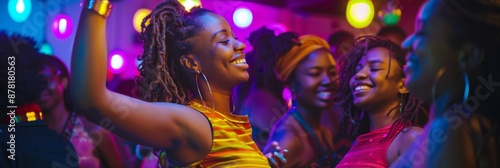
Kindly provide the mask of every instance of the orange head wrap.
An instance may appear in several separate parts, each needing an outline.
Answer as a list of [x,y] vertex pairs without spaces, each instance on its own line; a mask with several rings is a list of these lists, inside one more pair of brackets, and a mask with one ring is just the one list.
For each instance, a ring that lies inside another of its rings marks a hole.
[[329,51],[330,47],[328,43],[323,39],[317,36],[313,35],[306,35],[299,37],[299,41],[300,45],[295,46],[289,51],[285,54],[279,57],[276,64],[275,71],[278,78],[282,81],[287,81],[290,76],[299,63],[311,53],[316,50],[323,48]]

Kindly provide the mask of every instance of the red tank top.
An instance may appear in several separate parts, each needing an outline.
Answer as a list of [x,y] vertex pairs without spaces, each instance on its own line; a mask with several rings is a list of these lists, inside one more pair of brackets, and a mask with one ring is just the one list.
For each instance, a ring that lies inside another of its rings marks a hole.
[[396,132],[397,133],[383,141],[382,140],[387,137],[390,130],[393,124],[377,129],[365,134],[361,135],[357,138],[355,143],[344,157],[337,166],[337,168],[365,167],[371,167],[375,168],[384,167],[389,167],[387,160],[387,151],[389,146],[396,136],[401,131],[403,127],[395,129]]

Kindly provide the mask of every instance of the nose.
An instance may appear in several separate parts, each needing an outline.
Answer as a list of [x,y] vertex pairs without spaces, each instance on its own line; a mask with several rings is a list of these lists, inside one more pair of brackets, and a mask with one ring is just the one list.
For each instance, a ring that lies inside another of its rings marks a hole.
[[325,72],[322,76],[322,79],[321,84],[324,85],[328,85],[333,84],[334,80],[335,81],[337,77],[337,75],[333,75],[326,73]]
[[403,41],[402,46],[402,48],[405,50],[412,51],[413,48],[412,47],[413,41],[415,40],[413,40],[415,36],[413,34],[409,36]]
[[367,78],[367,74],[365,69],[366,69],[368,68],[364,68],[362,69],[355,74],[354,79],[357,80],[362,80]]
[[242,42],[238,40],[236,40],[236,42],[233,46],[235,51],[243,51],[246,47],[246,45]]

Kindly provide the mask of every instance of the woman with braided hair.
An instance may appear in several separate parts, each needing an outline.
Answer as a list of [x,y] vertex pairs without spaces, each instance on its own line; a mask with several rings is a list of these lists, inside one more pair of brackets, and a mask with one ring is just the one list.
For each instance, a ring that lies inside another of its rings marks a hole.
[[284,53],[296,44],[289,39],[288,43],[281,43],[281,46],[278,39],[285,39],[288,37],[293,37],[297,34],[290,32],[283,33],[278,36],[275,36],[275,32],[264,27],[252,32],[249,37],[250,44],[253,46],[254,50],[246,55],[251,55],[250,60],[254,64],[250,68],[252,73],[250,77],[252,82],[251,91],[246,97],[241,109],[242,114],[247,114],[252,125],[252,137],[262,151],[263,150],[267,142],[271,130],[274,124],[286,111],[288,109],[286,101],[282,98],[283,94],[284,84],[279,80],[274,71],[277,55],[285,54]]
[[269,167],[269,163],[252,140],[250,124],[247,117],[231,114],[230,101],[230,94],[233,87],[249,79],[244,53],[245,45],[235,38],[231,28],[224,18],[208,10],[195,8],[188,12],[177,0],[167,0],[158,4],[152,12],[143,20],[141,38],[144,42],[144,51],[140,58],[143,62],[139,67],[143,87],[141,100],[136,99],[109,91],[105,86],[106,57],[105,22],[111,7],[108,1],[85,0],[74,45],[72,64],[72,91],[75,107],[94,123],[108,125],[108,129],[126,139],[161,150],[161,156],[166,155],[171,166],[204,167]]
[[[281,100],[283,106],[285,101],[281,97],[282,91],[284,86],[288,87],[292,94],[293,104],[291,108],[284,107],[285,115],[276,117],[277,121],[273,125],[266,145],[263,150],[266,153],[272,152],[277,142],[281,147],[288,150],[287,157],[287,162],[283,164],[276,163],[283,167],[328,167],[333,166],[333,142],[331,132],[325,127],[321,125],[321,113],[333,106],[333,93],[337,86],[337,69],[336,64],[330,52],[328,43],[323,39],[317,36],[311,35],[304,35],[299,37],[296,33],[288,32],[275,36],[274,31],[263,28],[252,33],[251,39],[253,44],[256,44],[253,51],[257,58],[256,65],[261,72],[260,75],[268,77],[264,79],[274,78],[279,80],[273,80],[265,81],[269,84],[279,84],[280,88],[271,89],[268,94],[274,95],[275,99]],[[273,112],[272,109],[262,109],[262,111],[257,111],[257,107],[248,113],[259,116],[263,119],[267,112]],[[266,89],[270,89],[273,87],[267,86]],[[258,84],[263,88],[262,83]]]
[[339,60],[341,65],[339,88],[335,98],[344,110],[344,116],[341,122],[341,131],[354,140],[352,147],[336,167],[387,167],[398,158],[400,153],[404,152],[421,131],[427,120],[427,108],[423,100],[416,97],[406,89],[404,83],[405,75],[402,67],[406,65],[403,49],[396,44],[387,39],[374,36],[361,36],[355,40],[353,48]]
[[430,120],[421,135],[393,167],[500,167],[500,146],[498,126],[500,117],[496,117],[500,100],[500,69],[498,63],[500,40],[500,0],[430,0],[422,6],[415,22],[415,33],[409,36],[403,43],[403,47],[410,51],[407,57],[409,63],[406,72],[406,84],[411,91],[431,103]]

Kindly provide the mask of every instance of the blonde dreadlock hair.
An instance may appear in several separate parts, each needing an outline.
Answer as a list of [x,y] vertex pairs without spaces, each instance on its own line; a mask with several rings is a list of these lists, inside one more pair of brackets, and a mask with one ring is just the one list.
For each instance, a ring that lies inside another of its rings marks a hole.
[[[138,67],[140,74],[139,80],[142,86],[142,92],[141,99],[151,102],[168,102],[186,105],[191,98],[191,93],[187,84],[187,79],[183,78],[183,71],[179,60],[180,56],[191,53],[193,48],[186,40],[192,37],[203,28],[201,24],[197,22],[197,18],[204,15],[212,12],[208,10],[196,7],[189,12],[176,0],[166,0],[156,6],[152,12],[143,19],[141,26],[141,33],[140,37],[144,42],[143,47],[144,51],[137,59],[143,62]],[[150,24],[146,25],[149,20]]]

